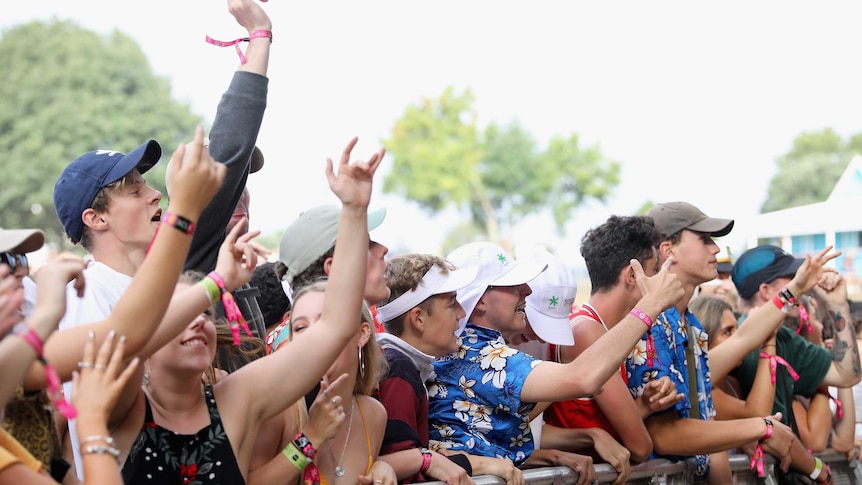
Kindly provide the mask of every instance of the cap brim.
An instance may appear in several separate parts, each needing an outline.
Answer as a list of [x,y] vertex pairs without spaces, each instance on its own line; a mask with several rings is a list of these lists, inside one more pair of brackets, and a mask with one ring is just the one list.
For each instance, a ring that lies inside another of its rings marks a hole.
[[798,258],[794,258],[776,277],[776,278],[786,276],[790,276],[790,277],[794,276],[805,260]]
[[548,267],[547,263],[529,260],[517,260],[512,264],[515,266],[503,275],[489,283],[489,286],[515,286],[527,283],[535,278],[544,271]]
[[162,152],[160,145],[154,140],[149,140],[143,144],[122,157],[122,158],[107,174],[102,184],[103,187],[123,178],[137,168],[139,173],[144,174],[160,160]]
[[256,146],[255,146],[252,153],[250,162],[249,173],[255,173],[262,169],[264,165],[265,160],[263,155],[260,149]]
[[528,304],[526,308],[526,312],[529,323],[536,335],[544,341],[551,344],[569,346],[574,345],[574,338],[573,338],[568,318],[556,318],[547,316],[532,308]]
[[367,215],[367,220],[368,232],[380,226],[384,220],[386,215],[386,208],[382,208],[373,211],[369,211]]
[[431,295],[435,295],[452,292],[459,290],[468,286],[475,280],[478,274],[478,267],[469,267],[451,271],[449,271],[447,280]]
[[730,233],[734,224],[734,220],[707,217],[707,218],[700,221],[687,227],[687,229],[699,232],[709,233],[713,237],[721,237]]
[[19,254],[26,254],[38,250],[44,245],[45,239],[44,233],[40,230],[36,229],[22,229],[10,230],[0,229],[0,252],[13,252]]

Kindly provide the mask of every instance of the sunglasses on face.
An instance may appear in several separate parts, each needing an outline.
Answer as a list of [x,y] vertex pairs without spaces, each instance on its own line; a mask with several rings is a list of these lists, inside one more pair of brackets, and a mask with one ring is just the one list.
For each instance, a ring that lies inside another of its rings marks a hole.
[[24,254],[17,254],[9,252],[0,253],[0,264],[4,264],[10,267],[10,274],[15,274],[19,266],[24,268],[25,274],[29,274],[29,266],[27,256]]

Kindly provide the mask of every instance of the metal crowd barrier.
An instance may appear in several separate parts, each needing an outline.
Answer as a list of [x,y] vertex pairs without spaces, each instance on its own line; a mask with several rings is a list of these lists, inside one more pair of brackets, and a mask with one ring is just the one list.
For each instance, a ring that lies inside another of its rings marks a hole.
[[[706,484],[706,480],[695,480],[693,460],[674,462],[663,459],[649,461],[633,466],[627,484],[660,485]],[[775,470],[777,463],[773,456],[766,455],[764,461],[765,477],[758,477],[756,472],[749,469],[750,459],[745,455],[733,454],[729,457],[735,485],[754,484],[777,485]],[[835,485],[862,485],[862,465],[855,460],[849,463],[844,455],[830,450],[815,455],[831,467]],[[527,485],[575,485],[579,474],[569,467],[559,466],[527,469],[522,471]],[[594,483],[601,484],[613,483],[618,473],[608,464],[597,464],[595,468],[596,474]],[[507,485],[504,479],[492,475],[474,476],[475,485]],[[425,482],[425,485],[445,485],[444,481]]]

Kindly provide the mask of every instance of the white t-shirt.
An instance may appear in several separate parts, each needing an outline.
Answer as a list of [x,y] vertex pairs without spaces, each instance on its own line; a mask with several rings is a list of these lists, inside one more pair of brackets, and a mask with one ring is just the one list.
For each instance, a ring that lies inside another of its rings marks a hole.
[[[60,331],[80,325],[98,322],[107,318],[122,295],[128,288],[132,281],[132,277],[118,272],[102,263],[93,261],[89,263],[83,273],[85,281],[85,289],[83,298],[78,298],[76,291],[71,282],[67,287],[67,310],[64,317],[59,326]],[[69,429],[77,475],[79,479],[83,481],[83,465],[75,423],[75,419],[69,421]],[[72,391],[72,381],[63,384],[65,396],[70,396]]]

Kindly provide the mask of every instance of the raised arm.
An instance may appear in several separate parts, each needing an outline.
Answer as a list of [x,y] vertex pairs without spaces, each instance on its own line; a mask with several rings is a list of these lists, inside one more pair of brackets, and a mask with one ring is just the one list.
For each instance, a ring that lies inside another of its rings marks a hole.
[[823,385],[839,387],[851,387],[860,381],[862,374],[855,332],[852,323],[848,322],[850,315],[845,278],[836,272],[827,272],[814,290],[826,304],[830,316],[833,320],[834,331],[832,352],[832,362],[823,381]]
[[[126,355],[130,357],[137,354],[150,339],[164,316],[174,291],[191,238],[187,232],[170,226],[163,221],[140,269],[108,318],[94,325],[84,325],[68,329],[49,338],[45,347],[45,356],[55,367],[63,381],[71,379],[71,372],[76,369],[81,353],[90,331],[95,333],[97,346],[111,330],[126,337]],[[215,163],[203,148],[203,129],[198,126],[194,143],[180,146],[173,153],[169,170],[172,192],[168,211],[196,223],[202,210],[213,196],[225,173],[224,165]]]
[[[521,392],[521,401],[530,402],[552,401],[570,399],[595,394],[614,372],[618,372],[621,364],[644,333],[649,330],[651,324],[645,327],[645,321],[633,314],[628,314],[625,318],[585,350],[578,358],[567,364],[544,362],[540,364],[528,375]],[[642,311],[650,322],[654,321],[662,311],[675,304],[683,295],[684,291],[676,275],[668,271],[674,259],[670,257],[662,266],[661,271],[652,277],[646,277],[642,267],[634,258],[631,263],[643,296],[637,303],[636,308]]]
[[246,36],[250,38],[245,53],[246,62],[238,67],[228,88],[221,98],[210,133],[209,150],[213,157],[227,167],[227,173],[217,195],[205,209],[190,248],[185,268],[208,272],[215,269],[218,249],[225,237],[227,225],[245,186],[249,171],[249,164],[262,122],[267,100],[268,86],[267,71],[272,40],[269,36],[258,37],[251,34],[260,31],[272,31],[272,24],[267,14],[256,0],[228,0],[228,7],[238,24],[247,31]]
[[[385,153],[382,148],[366,161],[350,162],[351,152],[358,140],[354,137],[344,149],[336,174],[332,161],[328,159],[326,172],[330,188],[343,203],[332,267],[329,277],[320,321],[304,331],[302,335],[282,349],[265,358],[254,361],[225,378],[222,384],[230,389],[229,394],[241,397],[246,412],[260,423],[283,410],[311,389],[327,370],[359,327],[368,254],[367,208],[370,200],[373,176]],[[288,380],[282,379],[284,369],[303,369]]]
[[[714,381],[722,380],[749,353],[763,344],[782,324],[787,315],[775,305],[768,303],[751,311],[744,324],[740,326],[733,335],[720,345],[710,349],[709,354],[710,371]],[[840,252],[831,252],[832,245],[818,252],[814,257],[807,255],[805,260],[787,286],[791,293],[798,298],[816,286],[824,274],[824,265],[841,254]]]

